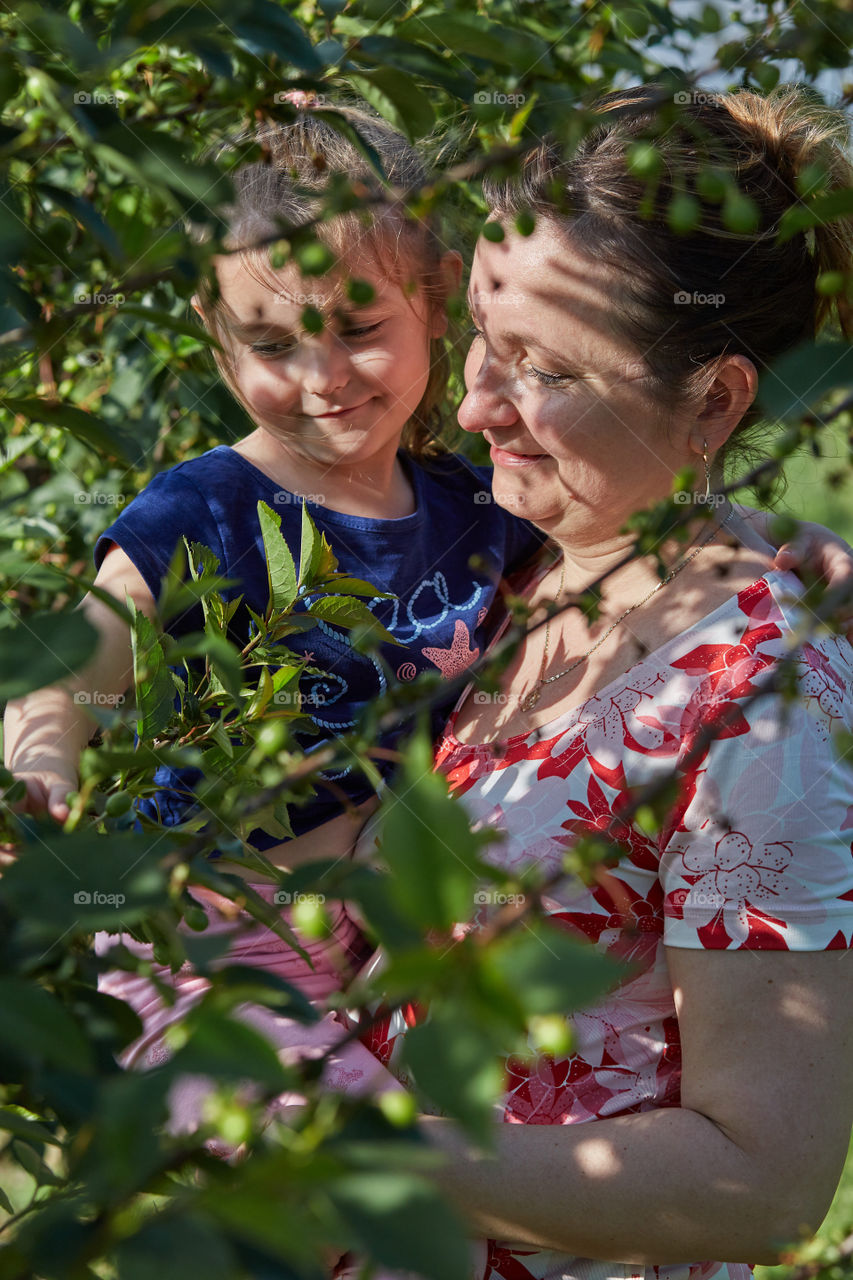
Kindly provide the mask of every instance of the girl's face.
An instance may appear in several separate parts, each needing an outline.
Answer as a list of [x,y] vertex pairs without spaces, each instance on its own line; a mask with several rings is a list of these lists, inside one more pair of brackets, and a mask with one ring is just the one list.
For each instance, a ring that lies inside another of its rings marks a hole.
[[697,462],[689,440],[694,416],[686,411],[665,412],[653,396],[644,354],[616,335],[608,320],[621,283],[618,274],[578,253],[558,229],[541,219],[528,239],[509,229],[503,242],[479,241],[471,274],[470,305],[477,332],[464,368],[467,393],[458,413],[461,427],[483,433],[491,448],[495,500],[560,540],[593,546],[616,536],[631,514],[668,494],[678,471]]
[[[447,321],[443,309],[430,307],[420,293],[407,294],[383,274],[378,264],[361,261],[343,267],[354,277],[369,282],[375,295],[371,304],[355,308],[340,287],[341,274],[304,278],[294,265],[277,272],[280,283],[277,292],[251,273],[243,256],[235,253],[216,260],[223,312],[224,342],[238,391],[254,422],[299,456],[316,463],[355,465],[398,449],[401,432],[422,399],[430,370],[430,340],[444,333]],[[306,305],[322,313],[326,324],[318,335],[304,331],[300,320]]]

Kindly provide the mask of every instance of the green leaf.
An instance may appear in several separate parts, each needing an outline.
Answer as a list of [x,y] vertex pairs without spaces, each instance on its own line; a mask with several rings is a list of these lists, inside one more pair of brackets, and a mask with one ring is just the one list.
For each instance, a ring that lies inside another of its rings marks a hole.
[[36,983],[16,977],[2,977],[0,981],[0,1044],[7,1053],[37,1067],[45,1065],[87,1074],[94,1068],[91,1048],[77,1023],[55,996]]
[[405,133],[412,141],[430,134],[435,126],[435,112],[428,96],[407,73],[394,67],[377,67],[361,75],[352,75],[348,77],[360,94],[400,131]]
[[779,242],[784,243],[802,230],[829,223],[838,218],[846,218],[853,213],[853,188],[838,189],[816,197],[807,204],[799,203],[788,209],[779,221]]
[[285,1090],[293,1083],[291,1075],[282,1066],[273,1047],[259,1032],[236,1017],[232,1018],[210,1007],[210,1001],[205,1000],[190,1012],[186,1020],[190,1033],[188,1041],[175,1055],[169,1065],[174,1077],[197,1073],[232,1081],[251,1079],[271,1089]]
[[456,922],[470,919],[474,911],[474,893],[481,874],[478,851],[484,840],[470,832],[468,819],[460,804],[449,795],[444,777],[432,771],[429,739],[422,733],[407,746],[399,776],[382,804],[379,843],[382,857],[391,872],[391,890],[403,914],[422,928],[450,929]]
[[123,120],[107,128],[97,130],[98,144],[94,149],[96,154],[117,167],[136,183],[144,181],[158,189],[172,191],[184,198],[204,200],[205,204],[214,206],[230,197],[230,181],[212,165],[195,162],[186,155],[182,142],[166,133]]
[[40,192],[69,213],[73,219],[81,223],[113,259],[120,260],[122,256],[122,248],[113,230],[89,200],[50,183],[40,181],[36,184]]
[[58,1146],[62,1145],[61,1141],[48,1129],[43,1125],[22,1115],[17,1111],[5,1107],[0,1109],[0,1128],[29,1141],[46,1143]]
[[281,532],[281,517],[264,502],[258,501],[258,515],[266,557],[269,591],[268,616],[273,612],[290,610],[298,591],[297,575],[293,559],[287,543]]
[[186,1212],[176,1212],[162,1211],[144,1223],[132,1236],[121,1240],[115,1253],[116,1275],[126,1280],[183,1280],[194,1274],[204,1276],[205,1280],[232,1280],[243,1271],[228,1240],[215,1226],[201,1216],[195,1217]]
[[[384,35],[364,35],[362,31],[353,31],[356,40],[348,51],[353,62],[396,67],[429,84],[441,86],[449,93],[464,101],[469,101],[477,85],[473,74],[460,59],[447,60],[434,51],[434,41],[418,44]],[[346,33],[351,21],[346,13],[335,24],[342,33]]]
[[313,580],[322,549],[321,538],[325,536],[320,534],[308,510],[307,504],[302,503],[300,562],[298,583],[299,587]]
[[512,28],[505,27],[485,16],[443,12],[410,18],[398,26],[398,36],[416,41],[431,49],[442,46],[454,54],[466,54],[501,67],[509,67],[522,75],[535,68],[546,70],[550,64],[549,44],[544,40],[516,26]]
[[311,603],[307,608],[310,614],[332,624],[348,628],[364,627],[371,639],[397,645],[401,643],[377,620],[368,607],[363,602],[352,596],[325,596]]
[[32,1146],[25,1142],[16,1139],[11,1142],[11,1153],[17,1162],[35,1181],[38,1186],[62,1186],[62,1181],[46,1164]]
[[414,1272],[431,1280],[467,1280],[471,1273],[467,1232],[460,1221],[426,1179],[399,1169],[389,1170],[360,1169],[348,1175],[334,1179],[329,1186],[330,1197],[344,1220],[370,1256],[384,1267]]
[[175,692],[158,633],[150,619],[138,609],[128,595],[129,607],[134,615],[131,633],[138,718],[138,733],[141,738],[148,739],[154,738],[167,727],[174,713],[174,698]]
[[18,919],[17,932],[38,944],[43,953],[54,939],[68,935],[76,937],[101,929],[119,929],[140,919],[156,907],[166,905],[166,873],[157,860],[162,853],[162,835],[113,831],[105,841],[86,829],[64,834],[55,824],[45,821],[38,825],[31,841],[23,843],[20,858],[5,870],[0,885],[0,903]]
[[206,346],[217,349],[220,345],[204,327],[189,320],[160,308],[152,308],[138,303],[122,303],[120,314],[121,319],[131,316],[138,317],[148,322],[159,330],[190,336]]
[[235,21],[230,17],[228,24],[238,40],[249,52],[262,59],[269,53],[277,54],[284,62],[309,72],[322,72],[323,65],[304,30],[282,6],[270,0],[251,0],[250,4],[241,6],[242,11]]
[[504,1086],[504,1076],[499,1057],[500,1047],[472,1020],[468,1008],[445,1005],[432,1008],[428,1022],[408,1030],[404,1038],[402,1054],[404,1065],[410,1069],[417,1085],[442,1111],[459,1120],[478,1138],[487,1142],[496,1119],[494,1109]]
[[624,972],[624,967],[596,951],[590,943],[573,937],[543,920],[527,920],[524,930],[516,930],[496,941],[489,948],[487,965],[494,968],[517,995],[527,1013],[536,1015],[565,1014],[579,1008],[593,1005],[605,995]]
[[92,414],[68,404],[34,398],[8,398],[0,401],[0,407],[15,415],[21,415],[34,422],[62,427],[94,451],[130,465],[129,441],[122,439],[122,434],[117,428]]
[[758,400],[768,418],[780,421],[799,419],[830,391],[853,384],[853,348],[846,342],[822,342],[803,345],[785,354],[759,380]]
[[151,1176],[165,1161],[166,1157],[158,1142],[157,1132],[168,1117],[169,1072],[128,1071],[115,1075],[101,1084],[91,1143],[86,1149],[80,1171],[91,1193],[116,1201],[144,1188]]
[[97,633],[81,612],[70,612],[37,614],[20,621],[18,625],[0,630],[0,701],[19,698],[32,691],[68,678],[83,668],[95,654],[98,642]]
[[326,578],[322,584],[328,591],[334,594],[363,596],[373,599],[395,599],[393,593],[381,591],[372,584],[361,579],[343,575]]

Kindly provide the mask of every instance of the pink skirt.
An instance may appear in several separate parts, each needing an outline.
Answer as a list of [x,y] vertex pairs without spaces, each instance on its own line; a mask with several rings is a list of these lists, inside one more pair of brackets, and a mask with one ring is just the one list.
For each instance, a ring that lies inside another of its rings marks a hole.
[[[304,940],[293,930],[311,961],[313,969],[287,943],[228,900],[196,886],[191,894],[206,910],[210,922],[206,934],[235,934],[233,944],[211,967],[245,964],[272,973],[292,984],[323,1012],[323,1003],[330,994],[347,986],[370,954],[370,948],[340,902],[330,904],[332,933],[321,941]],[[95,952],[102,956],[118,943],[150,962],[157,979],[175,991],[175,1003],[167,1004],[150,978],[115,969],[100,976],[99,989],[130,1004],[144,1025],[142,1035],[124,1050],[119,1060],[123,1066],[140,1070],[155,1066],[172,1056],[164,1036],[167,1028],[180,1020],[203,996],[211,984],[187,963],[174,975],[168,967],[153,964],[153,948],[125,934],[98,933],[95,937]],[[324,1054],[347,1035],[347,1028],[331,1012],[309,1026],[258,1005],[242,1004],[233,1013],[264,1036],[287,1065]],[[329,1057],[322,1079],[327,1089],[359,1095],[402,1089],[400,1084],[360,1041],[351,1042]],[[204,1103],[214,1086],[208,1077],[188,1075],[177,1080],[170,1093],[169,1131],[176,1134],[194,1132],[201,1124]],[[301,1101],[298,1095],[283,1094],[270,1106],[270,1114]],[[265,883],[249,886],[270,905],[277,886]],[[228,1158],[235,1153],[227,1144],[213,1140],[209,1149]],[[287,908],[282,908],[282,916],[289,925]]]

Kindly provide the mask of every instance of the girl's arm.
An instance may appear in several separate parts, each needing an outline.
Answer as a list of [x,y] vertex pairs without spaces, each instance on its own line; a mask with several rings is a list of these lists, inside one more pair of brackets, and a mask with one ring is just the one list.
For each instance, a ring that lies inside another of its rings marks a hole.
[[[99,634],[96,655],[84,670],[55,685],[40,689],[8,704],[4,720],[4,760],[7,768],[26,783],[27,793],[19,808],[34,814],[46,811],[58,821],[64,821],[70,811],[65,796],[78,785],[78,765],[80,754],[94,733],[95,724],[87,709],[95,701],[102,704],[124,693],[132,682],[133,665],[130,629],[109,607],[89,593],[78,606]],[[94,582],[124,604],[126,590],[138,608],[156,621],[156,603],[143,578],[124,551],[114,545],[108,553]]]
[[497,1125],[495,1156],[473,1152],[450,1121],[424,1116],[424,1130],[450,1157],[440,1177],[443,1189],[482,1235],[562,1250],[572,1255],[650,1265],[710,1259],[775,1265],[784,1245],[815,1232],[824,1217],[843,1168],[853,1115],[853,966],[849,952],[720,951],[665,948],[676,1000],[683,1052],[682,1105],[576,1125]]

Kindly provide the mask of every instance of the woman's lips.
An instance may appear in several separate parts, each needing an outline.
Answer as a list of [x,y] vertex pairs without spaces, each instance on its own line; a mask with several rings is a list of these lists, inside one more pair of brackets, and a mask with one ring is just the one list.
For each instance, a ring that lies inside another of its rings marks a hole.
[[493,444],[490,448],[490,457],[495,464],[508,467],[512,466],[516,467],[533,465],[548,455],[542,454],[527,454],[519,453],[500,448]]

